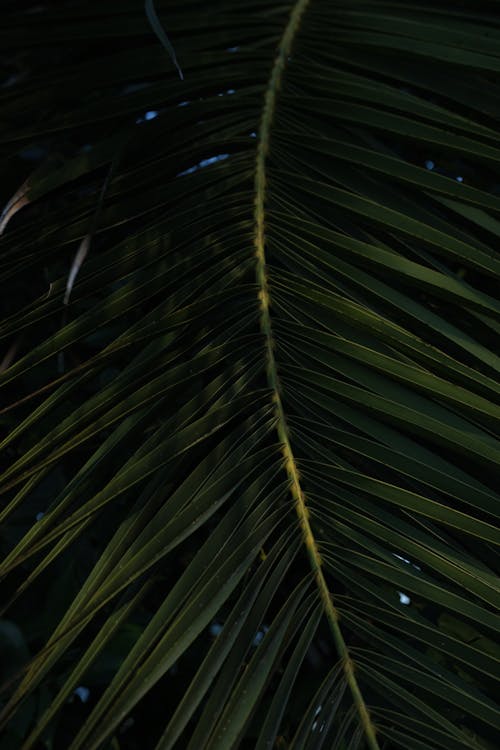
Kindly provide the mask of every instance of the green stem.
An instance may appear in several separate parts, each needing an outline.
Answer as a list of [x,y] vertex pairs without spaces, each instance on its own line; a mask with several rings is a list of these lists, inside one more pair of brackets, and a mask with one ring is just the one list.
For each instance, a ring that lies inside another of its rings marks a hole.
[[282,453],[298,518],[302,529],[304,541],[326,615],[343,668],[370,750],[379,750],[376,731],[358,684],[353,663],[339,625],[339,616],[334,604],[323,573],[321,556],[312,532],[305,495],[301,487],[300,476],[290,442],[288,427],[281,397],[281,388],[274,351],[274,340],[271,321],[268,277],[265,250],[265,204],[267,181],[266,169],[277,98],[281,85],[283,74],[303,15],[310,0],[297,0],[291,12],[288,23],[282,36],[266,90],[264,106],[259,130],[256,161],[254,217],[255,225],[255,253],[257,261],[257,280],[259,292],[261,329],[265,337],[267,360],[267,378],[274,397],[278,436],[282,446]]

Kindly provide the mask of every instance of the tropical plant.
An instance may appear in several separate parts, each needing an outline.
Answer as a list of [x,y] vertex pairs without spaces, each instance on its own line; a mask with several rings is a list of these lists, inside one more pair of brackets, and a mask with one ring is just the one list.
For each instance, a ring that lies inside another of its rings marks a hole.
[[0,148],[3,159],[1,265],[3,320],[1,521],[3,748],[91,750],[95,748],[197,748],[478,749],[499,747],[498,472],[500,464],[499,307],[500,19],[498,1],[253,0],[238,7],[230,0],[98,3],[94,0],[37,4],[3,2]]

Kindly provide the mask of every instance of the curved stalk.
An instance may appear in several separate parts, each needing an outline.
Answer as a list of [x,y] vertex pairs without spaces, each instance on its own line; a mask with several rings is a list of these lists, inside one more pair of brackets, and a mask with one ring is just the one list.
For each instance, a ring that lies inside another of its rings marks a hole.
[[266,165],[277,100],[286,64],[303,15],[310,0],[297,0],[291,12],[288,23],[282,36],[266,90],[264,106],[259,130],[256,161],[254,217],[255,225],[254,243],[257,262],[257,280],[259,292],[261,329],[265,337],[268,382],[274,397],[278,436],[281,443],[284,463],[309,559],[336,647],[370,750],[379,750],[376,731],[358,684],[353,663],[339,625],[339,618],[323,573],[321,556],[312,532],[306,498],[301,486],[300,477],[289,437],[289,431],[281,397],[281,389],[274,350],[274,341],[270,311],[270,302],[265,247],[265,203],[267,182]]

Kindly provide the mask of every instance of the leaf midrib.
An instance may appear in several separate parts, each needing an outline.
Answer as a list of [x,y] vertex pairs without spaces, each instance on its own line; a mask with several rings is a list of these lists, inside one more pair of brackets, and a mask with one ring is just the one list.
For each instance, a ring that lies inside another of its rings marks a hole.
[[270,302],[268,276],[265,249],[265,206],[267,183],[267,160],[277,101],[285,69],[303,16],[309,5],[309,0],[297,0],[293,6],[279,44],[264,96],[264,104],[259,128],[255,170],[254,237],[257,282],[259,293],[261,330],[265,338],[267,379],[273,394],[278,435],[282,448],[285,469],[290,482],[290,488],[306,548],[323,607],[352,697],[370,750],[379,750],[376,731],[356,678],[353,663],[339,625],[339,618],[323,572],[321,557],[309,520],[309,513],[295,457],[291,446],[288,427],[281,396],[281,388],[275,355],[275,344],[270,313]]

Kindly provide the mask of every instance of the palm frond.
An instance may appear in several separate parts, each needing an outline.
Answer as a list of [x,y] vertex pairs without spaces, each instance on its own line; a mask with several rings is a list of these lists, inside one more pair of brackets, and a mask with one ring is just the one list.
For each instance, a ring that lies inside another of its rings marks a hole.
[[[8,2],[0,35],[3,52],[0,141],[4,177],[0,277],[5,290],[0,334],[5,355],[0,379],[3,434],[0,524],[6,645],[1,722],[7,747],[100,748],[194,748],[483,749],[494,748],[500,726],[498,616],[500,405],[499,199],[500,25],[497,2],[479,3],[300,0],[279,4],[256,0],[243,10],[226,1],[140,4],[128,0],[114,7],[92,2],[40,9]],[[92,699],[77,711],[73,691],[87,685]]]

